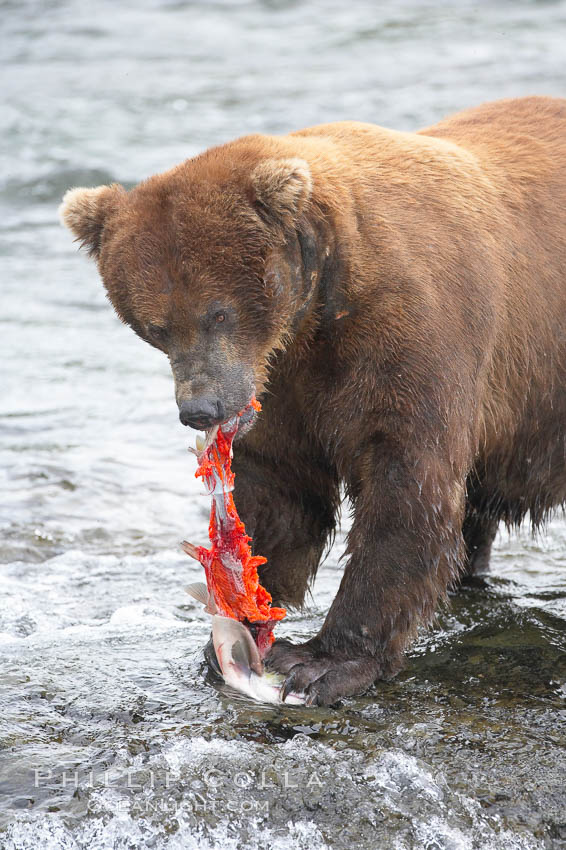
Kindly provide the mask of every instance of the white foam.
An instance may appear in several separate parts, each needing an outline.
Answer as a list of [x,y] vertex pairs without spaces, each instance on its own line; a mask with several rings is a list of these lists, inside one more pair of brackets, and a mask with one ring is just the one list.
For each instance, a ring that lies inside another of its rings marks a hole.
[[220,756],[226,759],[236,759],[241,761],[248,757],[253,759],[257,749],[250,743],[239,741],[231,741],[220,738],[206,739],[200,735],[195,737],[179,739],[164,749],[162,755],[173,774],[178,774],[189,765],[197,767],[207,762],[212,756]]
[[443,782],[436,779],[430,771],[419,763],[417,759],[401,751],[394,750],[383,753],[378,762],[366,770],[366,775],[369,779],[369,784],[378,786],[389,798],[391,803],[405,792],[409,790],[442,804],[444,796]]
[[[82,824],[79,829],[72,832],[66,827],[62,818],[53,815],[36,818],[19,817],[8,829],[2,850],[81,850],[88,848],[99,850],[128,850],[134,846],[137,850],[238,850],[242,845],[241,840],[234,837],[232,825],[227,821],[205,832],[205,827],[193,828],[181,813],[177,815],[178,829],[174,834],[165,834],[164,830],[154,828],[151,823],[132,817],[126,812],[121,812],[108,821],[98,818],[92,818]],[[286,835],[251,821],[250,834],[245,850],[265,850],[266,846],[273,850],[328,850],[328,846],[316,825],[310,821],[288,822]]]
[[[391,845],[392,850],[413,850],[416,846],[421,850],[525,850],[543,850],[544,845],[533,838],[515,833],[503,828],[500,818],[496,815],[486,818],[478,802],[460,793],[452,793],[443,775],[436,775],[416,758],[399,750],[391,750],[383,753],[365,773],[368,784],[380,794],[387,808],[410,819],[413,836],[408,844],[404,838],[396,838]],[[413,794],[420,798],[419,815],[415,814],[414,806],[408,800]],[[453,823],[455,819],[462,823],[463,818],[471,823],[464,831]]]

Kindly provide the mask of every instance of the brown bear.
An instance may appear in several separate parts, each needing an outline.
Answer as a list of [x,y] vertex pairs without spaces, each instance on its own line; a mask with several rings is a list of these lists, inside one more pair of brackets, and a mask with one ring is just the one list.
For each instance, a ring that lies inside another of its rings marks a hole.
[[120,318],[170,358],[182,423],[206,429],[243,409],[255,392],[264,408],[235,448],[236,504],[259,552],[269,559],[260,577],[277,604],[300,605],[333,531],[344,485],[354,513],[341,585],[319,634],[299,646],[277,640],[267,660],[286,676],[286,689],[305,690],[312,704],[330,704],[400,670],[404,651],[420,623],[430,623],[441,600],[462,574],[486,567],[499,521],[516,526],[528,514],[535,527],[566,497],[566,99],[531,97],[488,104],[460,113],[418,133],[398,132],[363,123],[340,121],[281,136],[251,135],[212,149],[126,192],[120,185],[68,191],[62,205],[62,219],[97,262],[108,294]]

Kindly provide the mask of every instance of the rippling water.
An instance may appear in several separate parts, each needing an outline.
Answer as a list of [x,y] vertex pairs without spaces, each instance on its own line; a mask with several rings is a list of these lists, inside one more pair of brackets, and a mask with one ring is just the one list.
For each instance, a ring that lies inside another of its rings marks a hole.
[[[421,637],[402,676],[363,698],[347,700],[339,710],[261,707],[218,690],[206,678],[201,651],[210,629],[206,617],[182,590],[200,571],[177,548],[181,538],[205,541],[208,511],[186,449],[190,434],[178,424],[167,361],[119,324],[106,301],[93,266],[80,257],[55,218],[60,196],[67,187],[116,180],[130,184],[212,145],[249,131],[281,132],[318,122],[351,117],[412,130],[453,110],[499,96],[565,92],[566,2],[311,2],[77,2],[0,2],[3,37],[2,138],[0,153],[1,370],[0,641],[0,848],[79,848],[373,848],[456,850],[566,847],[565,753],[566,523],[558,518],[540,539],[500,536],[489,581],[457,594],[435,628]],[[347,519],[315,585],[311,607],[281,626],[280,633],[302,638],[317,629],[338,585]]]

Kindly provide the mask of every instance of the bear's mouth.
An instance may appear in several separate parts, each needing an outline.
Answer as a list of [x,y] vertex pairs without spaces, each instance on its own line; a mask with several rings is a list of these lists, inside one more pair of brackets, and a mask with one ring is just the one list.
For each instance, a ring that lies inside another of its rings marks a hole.
[[240,413],[236,414],[223,422],[215,425],[207,429],[203,429],[205,435],[204,439],[198,434],[196,440],[196,452],[199,456],[204,453],[216,438],[220,428],[226,433],[234,432],[234,440],[236,441],[250,430],[253,426],[257,416],[257,412],[251,399]]
[[242,436],[252,428],[255,422],[257,415],[256,410],[250,401],[244,409],[239,417],[239,421],[238,428],[235,439]]

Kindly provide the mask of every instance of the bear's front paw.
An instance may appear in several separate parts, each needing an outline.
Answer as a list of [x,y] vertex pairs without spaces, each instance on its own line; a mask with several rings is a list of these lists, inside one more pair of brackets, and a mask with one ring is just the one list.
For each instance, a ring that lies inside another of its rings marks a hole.
[[371,656],[361,657],[341,657],[322,651],[315,639],[304,644],[294,645],[284,639],[275,642],[266,658],[266,667],[286,676],[281,693],[282,701],[291,692],[304,693],[306,697],[305,705],[332,705],[343,697],[364,693],[381,675],[381,666],[377,658]]

